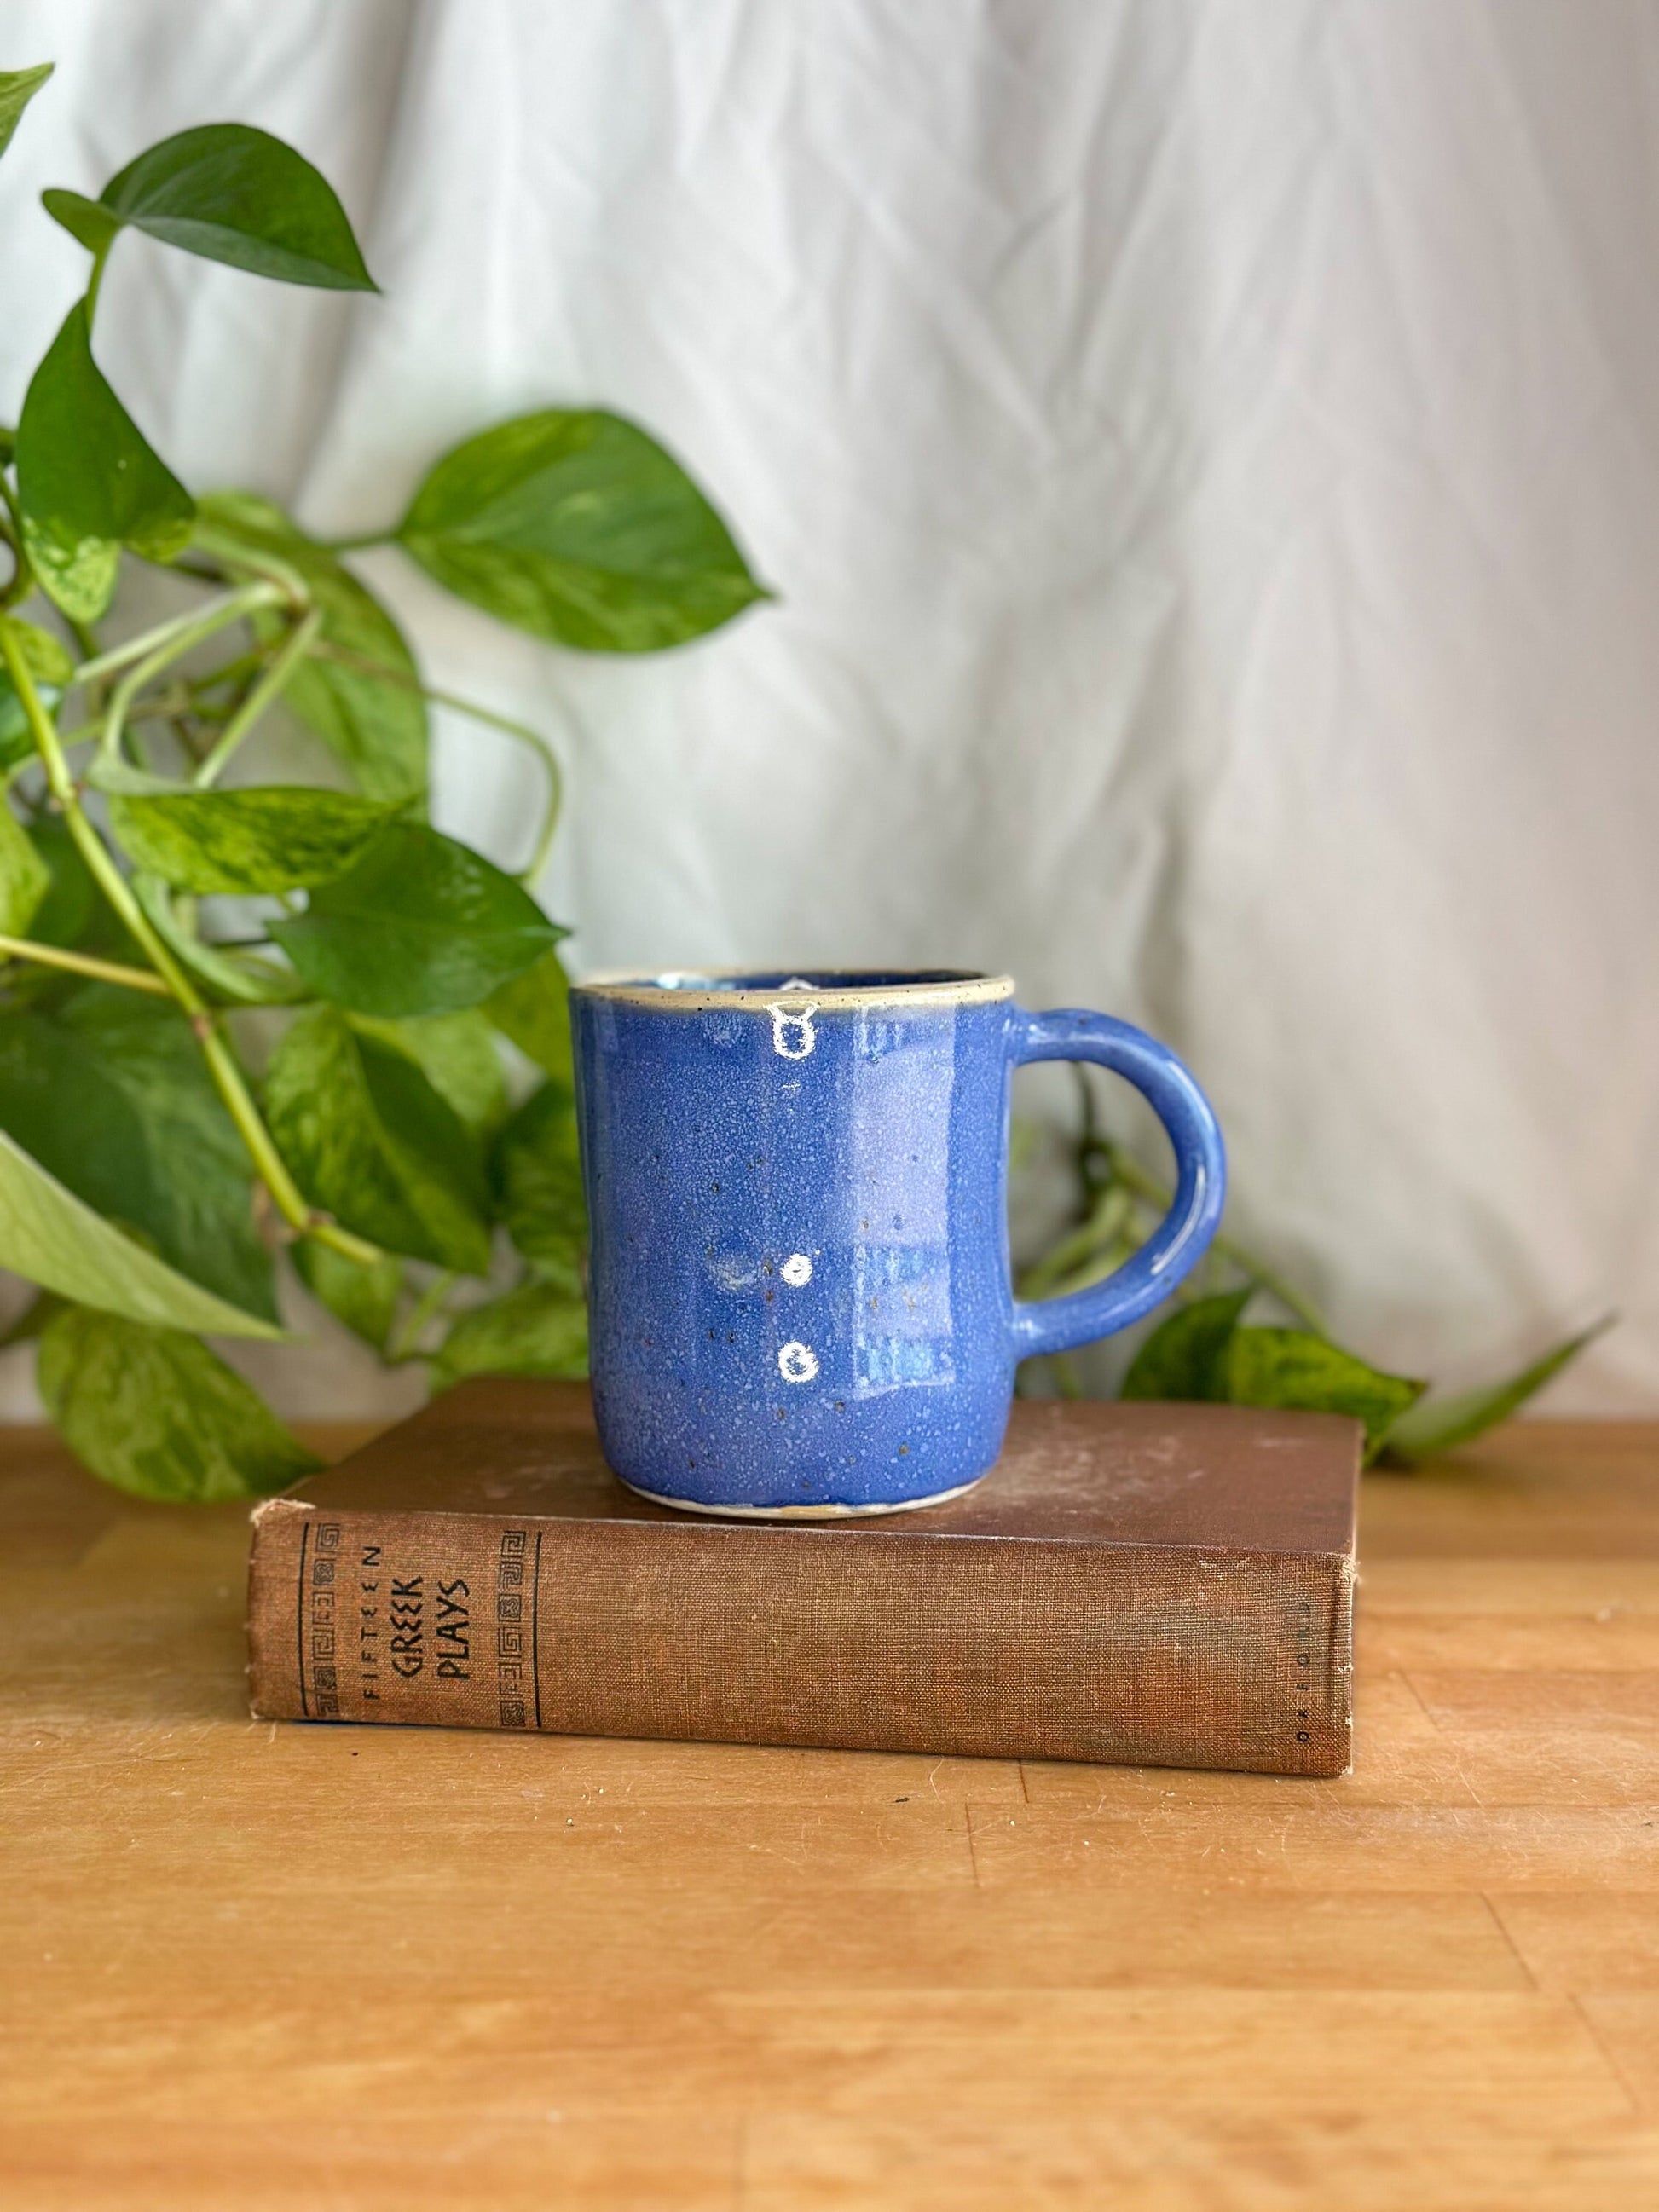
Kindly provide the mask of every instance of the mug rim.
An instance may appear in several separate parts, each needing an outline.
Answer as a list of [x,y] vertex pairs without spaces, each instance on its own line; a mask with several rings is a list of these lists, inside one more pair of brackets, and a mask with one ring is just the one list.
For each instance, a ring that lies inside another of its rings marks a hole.
[[1011,999],[1015,987],[1012,975],[940,969],[896,970],[822,969],[811,978],[799,969],[787,971],[784,984],[738,988],[734,979],[757,975],[755,967],[665,969],[653,976],[628,972],[602,975],[570,984],[571,994],[666,1012],[703,1012],[735,1010],[767,1012],[777,1006],[830,1012],[878,1006],[973,1005]]

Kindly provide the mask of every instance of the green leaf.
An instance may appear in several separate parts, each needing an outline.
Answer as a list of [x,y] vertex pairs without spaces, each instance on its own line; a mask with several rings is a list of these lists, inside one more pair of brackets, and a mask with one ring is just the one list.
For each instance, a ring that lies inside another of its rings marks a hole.
[[[29,936],[39,942],[88,952],[130,965],[146,965],[146,957],[96,885],[67,823],[60,814],[37,814],[28,830],[33,842],[49,871],[52,882],[30,927]],[[12,979],[13,995],[22,990],[32,1003],[61,1000],[85,988],[80,978],[41,969],[26,979],[20,969]]]
[[[155,1200],[146,1215],[132,1217],[169,1263],[241,1308],[277,1320],[271,1257],[258,1234],[253,1207],[253,1173],[245,1145],[215,1086],[187,1020],[172,1006],[113,986],[93,985],[70,1000],[58,1018],[66,1031],[81,1041],[91,1062],[129,1103],[142,1133]],[[113,1199],[103,1210],[118,1213],[125,1209]]]
[[402,1262],[387,1255],[371,1265],[362,1266],[311,1240],[301,1240],[292,1248],[297,1271],[309,1293],[352,1331],[379,1352],[384,1352],[396,1313],[403,1278]]
[[14,614],[9,617],[13,636],[27,669],[38,684],[62,688],[69,683],[74,673],[75,661],[62,641],[51,632]]
[[507,1117],[507,1100],[505,1074],[491,1028],[480,1012],[471,1010],[402,1021],[379,1020],[364,1015],[354,1018],[353,1027],[404,1054],[422,1069],[433,1086],[476,1137],[487,1138]]
[[516,1248],[543,1279],[557,1285],[568,1296],[581,1296],[587,1228],[574,1096],[564,1086],[550,1081],[532,1094],[501,1131],[492,1149],[490,1165],[499,1218],[507,1228]]
[[143,437],[92,358],[85,301],[73,307],[28,386],[17,434],[16,464],[27,548],[40,581],[48,595],[70,619],[91,623],[103,615],[113,591],[122,544],[151,560],[167,560],[187,544],[194,508],[189,495]]
[[1559,1345],[1530,1364],[1500,1382],[1418,1403],[1401,1414],[1389,1429],[1382,1449],[1386,1462],[1407,1466],[1457,1448],[1510,1416],[1564,1369],[1591,1342],[1613,1324],[1611,1315]]
[[4,799],[0,796],[0,932],[15,936],[25,935],[52,884],[51,872]]
[[393,810],[361,797],[301,787],[256,787],[222,792],[203,791],[155,796],[112,796],[109,817],[117,839],[139,866],[187,894],[272,893],[311,887],[332,881],[359,860],[386,824]]
[[[59,641],[50,633],[13,615],[11,626],[43,704],[50,710],[56,707],[73,672],[74,662]],[[34,741],[21,701],[18,697],[8,670],[0,664],[0,773],[35,755]]]
[[41,193],[42,206],[51,216],[93,256],[101,259],[121,228],[120,220],[99,203],[75,191],[61,188],[49,188]]
[[0,155],[3,153],[10,143],[23,112],[30,100],[53,73],[54,64],[50,63],[21,70],[0,72]]
[[31,830],[33,844],[49,871],[50,884],[33,917],[31,933],[37,941],[69,949],[82,946],[107,910],[70,830],[61,817],[47,816],[37,820]]
[[304,915],[271,923],[271,935],[283,946],[299,975],[318,995],[355,1012],[392,1018],[451,1012],[479,1004],[502,981],[532,966],[564,933],[545,917],[522,885],[472,851],[422,824],[395,823],[386,829],[353,870],[312,894]]
[[404,548],[441,585],[499,619],[545,639],[592,651],[634,653],[675,646],[714,629],[766,594],[754,580],[720,516],[673,459],[643,430],[605,411],[548,410],[513,420],[465,441],[437,462],[421,485],[397,535]]
[[1237,1328],[1232,1336],[1228,1359],[1228,1398],[1234,1405],[1328,1412],[1352,1416],[1364,1425],[1368,1457],[1375,1454],[1387,1430],[1426,1388],[1422,1382],[1379,1370],[1310,1332],[1283,1328]]
[[111,1225],[38,1164],[5,1133],[0,1130],[0,1265],[71,1300],[137,1320],[228,1335],[278,1339],[280,1328],[228,1304],[173,1270]]
[[355,1032],[341,1015],[319,1006],[299,1017],[274,1052],[266,1079],[266,1106],[271,1133],[308,1200],[383,1248],[462,1273],[483,1273],[489,1267],[488,1192],[477,1146],[459,1118],[408,1057]]
[[251,951],[220,949],[202,940],[174,906],[167,885],[158,877],[140,871],[130,879],[140,907],[173,953],[198,979],[228,1002],[247,1005],[289,1005],[307,996],[305,987],[291,970]]
[[194,1337],[174,1329],[146,1327],[106,1314],[73,1308],[52,1318],[41,1334],[36,1372],[41,1395],[66,1443],[87,1468],[102,1479],[145,1498],[209,1504],[266,1494],[284,1488],[323,1463],[283,1426],[249,1384]]
[[[33,756],[35,748],[27,716],[3,668],[0,668],[0,775],[9,776],[11,770]],[[42,689],[40,695],[49,710],[57,704],[58,695]]]
[[544,1072],[568,1087],[574,1087],[573,1050],[568,979],[556,949],[544,954],[535,964],[497,988],[483,1003],[483,1012],[492,1024]]
[[434,1389],[442,1389],[472,1374],[492,1373],[559,1379],[579,1379],[587,1372],[587,1318],[586,1304],[550,1285],[526,1285],[461,1314],[453,1326],[434,1362],[432,1378]]
[[112,987],[82,988],[56,1014],[16,1013],[0,1024],[0,1124],[33,1159],[88,1206],[136,1231],[167,1264],[244,1311],[276,1322],[270,1260],[257,1234],[252,1211],[252,1171],[241,1140],[210,1081],[187,1023],[173,1006]]
[[[284,690],[283,702],[336,753],[364,796],[389,802],[424,801],[428,787],[428,729],[418,670],[397,623],[367,588],[328,550],[300,532],[277,506],[253,494],[230,492],[209,495],[198,504],[198,544],[235,576],[252,577],[246,555],[274,556],[301,574],[322,618],[320,644],[349,657],[349,664],[313,654],[299,663]],[[283,616],[270,611],[254,617],[254,635],[267,642],[283,629]]]
[[349,222],[332,187],[313,166],[285,142],[242,124],[221,124],[189,129],[148,149],[109,182],[99,202],[119,222],[186,252],[276,281],[336,290],[375,291]]
[[1201,1299],[1176,1310],[1141,1345],[1122,1382],[1121,1395],[1125,1399],[1225,1402],[1228,1396],[1228,1353],[1240,1318],[1255,1291],[1254,1287]]

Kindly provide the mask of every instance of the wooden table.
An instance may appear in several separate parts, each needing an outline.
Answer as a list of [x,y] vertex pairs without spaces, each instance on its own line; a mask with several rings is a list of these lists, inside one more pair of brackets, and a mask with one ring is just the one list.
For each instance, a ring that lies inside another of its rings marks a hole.
[[1659,1429],[1521,1425],[1430,1474],[1370,1480],[1364,1522],[1357,1770],[1341,1782],[250,1723],[243,1708],[241,1516],[142,1508],[78,1476],[50,1441],[17,1431],[0,1449],[0,1573],[4,1578],[0,2197],[8,2207],[582,2212],[594,2207],[1019,2212],[1027,2208],[1575,2212],[1659,2205]]

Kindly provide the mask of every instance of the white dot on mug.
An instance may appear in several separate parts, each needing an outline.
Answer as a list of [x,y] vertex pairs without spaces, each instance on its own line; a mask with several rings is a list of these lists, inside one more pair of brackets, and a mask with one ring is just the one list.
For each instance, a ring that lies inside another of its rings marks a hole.
[[810,1382],[818,1373],[818,1360],[811,1347],[798,1340],[792,1340],[781,1347],[777,1355],[777,1363],[781,1377],[787,1382],[800,1383]]
[[811,1279],[813,1271],[811,1259],[804,1253],[793,1253],[783,1261],[780,1271],[784,1282],[793,1287],[803,1286]]

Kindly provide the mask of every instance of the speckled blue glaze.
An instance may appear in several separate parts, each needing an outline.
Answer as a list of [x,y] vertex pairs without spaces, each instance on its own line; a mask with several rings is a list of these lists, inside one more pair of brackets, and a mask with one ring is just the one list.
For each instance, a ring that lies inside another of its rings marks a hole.
[[[1019,1359],[1086,1342],[1127,1325],[1164,1297],[1202,1255],[1221,1214],[1225,1162],[1216,1119],[1186,1068],[1151,1037],[1103,1015],[1077,1011],[1032,1015],[1013,1005],[1006,978],[774,975],[583,985],[572,993],[582,1156],[591,1223],[590,1298],[593,1390],[601,1442],[612,1468],[632,1486],[691,1510],[812,1515],[896,1510],[948,1494],[977,1480],[998,1456]],[[1171,1134],[1180,1171],[1171,1212],[1152,1242],[1108,1281],[1065,1298],[1024,1305],[1012,1298],[1005,1210],[1010,1070],[1020,1061],[1054,1058],[1097,1060],[1142,1089]]]

